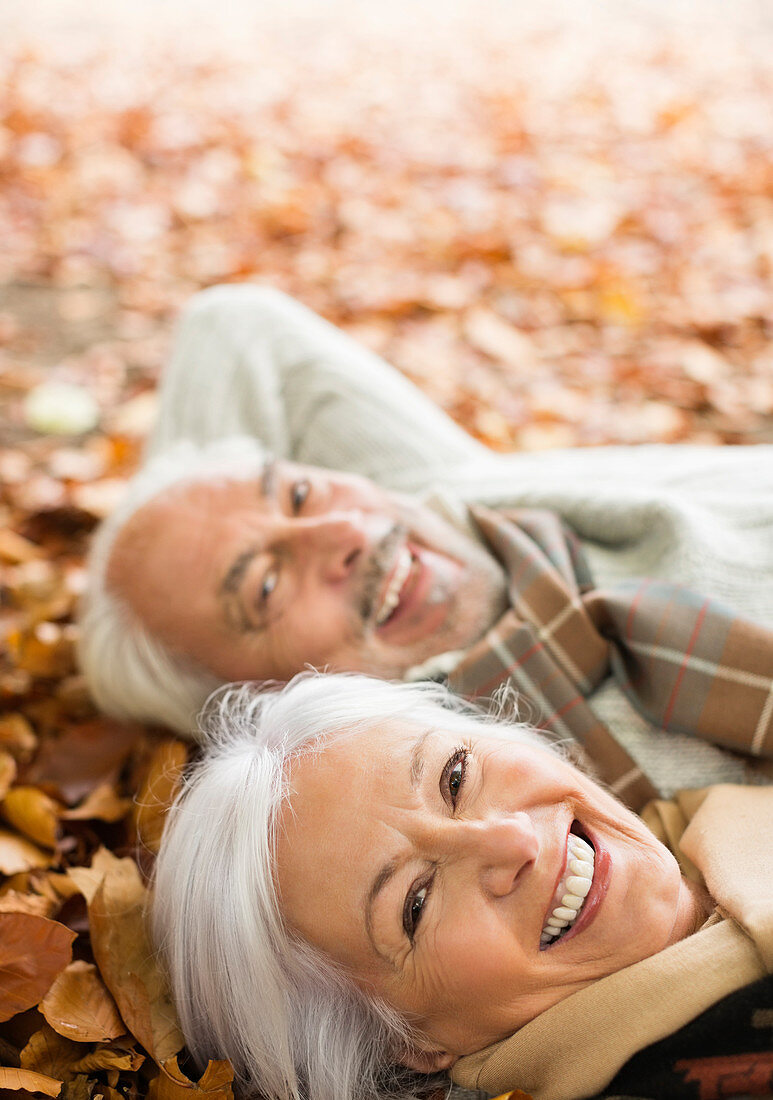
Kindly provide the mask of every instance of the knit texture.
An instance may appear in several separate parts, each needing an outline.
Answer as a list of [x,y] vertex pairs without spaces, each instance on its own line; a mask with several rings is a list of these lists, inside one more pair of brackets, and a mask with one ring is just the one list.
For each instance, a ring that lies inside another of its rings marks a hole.
[[[274,290],[247,285],[214,288],[196,296],[183,315],[170,365],[163,380],[158,422],[148,448],[153,455],[181,438],[201,443],[233,434],[257,436],[278,457],[365,474],[387,487],[421,494],[433,506],[465,527],[465,501],[493,506],[552,509],[578,534],[596,584],[605,586],[632,577],[653,577],[684,584],[773,627],[773,446],[722,448],[678,446],[612,447],[498,456],[472,439],[396,371],[299,304]],[[619,689],[606,684],[594,695],[593,708],[661,791],[748,778],[743,760],[683,735],[659,733],[637,716]]]

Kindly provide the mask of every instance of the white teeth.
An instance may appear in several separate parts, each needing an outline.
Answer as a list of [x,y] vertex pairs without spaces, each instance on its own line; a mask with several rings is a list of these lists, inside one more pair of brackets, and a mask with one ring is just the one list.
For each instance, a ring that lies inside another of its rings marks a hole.
[[566,878],[559,885],[558,895],[561,899],[561,904],[555,907],[548,917],[542,931],[540,938],[540,945],[545,946],[555,940],[567,928],[572,925],[581,911],[592,884],[595,862],[595,853],[593,848],[581,838],[570,833],[567,842],[567,865]]
[[583,903],[583,897],[569,893],[563,895],[561,902],[561,906],[564,908],[568,908],[574,911],[578,911],[581,907]]
[[565,884],[568,891],[576,897],[580,898],[584,898],[589,891],[592,879],[592,871],[591,878],[582,877],[578,875],[568,877]]
[[412,556],[407,547],[403,546],[399,551],[391,579],[386,591],[376,619],[377,625],[381,625],[392,613],[398,604],[402,587],[407,579],[412,566]]

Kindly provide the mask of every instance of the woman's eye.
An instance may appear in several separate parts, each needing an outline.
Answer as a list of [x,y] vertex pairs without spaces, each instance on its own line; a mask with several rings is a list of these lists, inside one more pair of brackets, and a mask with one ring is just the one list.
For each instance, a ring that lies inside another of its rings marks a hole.
[[308,498],[310,491],[310,484],[308,479],[302,479],[293,483],[291,490],[291,506],[293,514],[297,514],[301,509]]
[[413,942],[414,937],[429,891],[429,886],[425,885],[414,892],[409,893],[405,902],[403,916],[403,927],[410,941]]
[[467,771],[468,751],[464,749],[458,749],[447,762],[442,775],[442,792],[446,801],[450,801],[452,807],[455,808],[466,779]]
[[265,576],[261,585],[259,595],[260,601],[263,603],[267,602],[272,593],[276,587],[278,579],[278,575],[276,570],[270,570]]

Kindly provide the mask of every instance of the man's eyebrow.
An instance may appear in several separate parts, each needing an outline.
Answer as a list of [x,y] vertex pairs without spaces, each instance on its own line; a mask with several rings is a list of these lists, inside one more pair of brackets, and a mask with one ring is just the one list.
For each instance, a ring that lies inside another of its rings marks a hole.
[[266,499],[274,499],[276,496],[278,479],[277,474],[277,462],[276,458],[270,458],[265,461],[261,474],[260,481],[261,495]]
[[237,592],[246,571],[252,561],[259,552],[259,547],[251,546],[240,553],[232,563],[220,584],[219,591],[222,596]]
[[[396,969],[394,960],[377,945],[373,932],[373,908],[379,895],[406,861],[406,856],[392,858],[380,868],[373,880],[364,904],[366,932],[375,953]],[[419,786],[425,770],[425,759],[424,750],[427,739],[436,731],[432,728],[425,730],[417,737],[411,750],[409,764],[409,774],[411,789],[416,790]]]

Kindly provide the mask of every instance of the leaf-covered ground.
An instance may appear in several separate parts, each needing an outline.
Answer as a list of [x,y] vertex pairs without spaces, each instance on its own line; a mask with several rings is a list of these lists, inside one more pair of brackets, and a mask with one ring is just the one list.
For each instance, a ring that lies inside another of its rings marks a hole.
[[[136,462],[177,308],[197,288],[222,280],[265,280],[299,297],[400,367],[471,431],[499,449],[677,440],[730,444],[773,440],[773,21],[764,4],[620,2],[613,11],[588,3],[496,4],[295,4],[274,12],[255,3],[113,3],[0,1],[0,712],[0,1095],[177,1099],[193,1091],[227,1095],[229,1067],[215,1064],[196,1087],[172,1060],[180,1040],[142,929],[144,883],[187,749],[162,733],[123,726],[96,714],[75,667],[73,618],[90,530],[111,507]],[[35,402],[51,380],[79,386],[86,433],[51,435]]]

